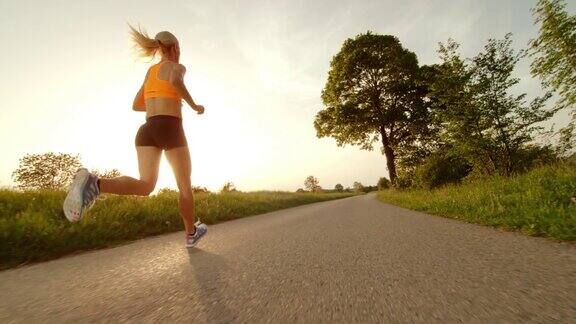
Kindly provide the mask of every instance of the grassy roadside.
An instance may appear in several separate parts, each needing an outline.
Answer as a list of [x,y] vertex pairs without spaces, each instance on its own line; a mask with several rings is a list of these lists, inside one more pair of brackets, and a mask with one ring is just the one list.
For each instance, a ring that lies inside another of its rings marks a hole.
[[496,177],[456,186],[449,186],[433,190],[413,190],[405,191],[387,190],[379,192],[379,200],[406,208],[462,220],[469,222],[493,226],[509,230],[517,230],[529,235],[551,237],[559,240],[570,241],[576,241],[576,204],[570,201],[571,197],[576,196],[576,163],[571,162],[537,168],[525,174],[509,178]]
[[[159,234],[183,230],[183,225],[178,212],[178,193],[168,192],[148,197],[105,195],[104,199],[97,201],[80,222],[70,224],[65,218],[62,211],[62,203],[65,197],[65,191],[38,191],[20,192],[8,190],[0,190],[0,270],[25,263],[51,259],[80,250],[88,250],[116,245],[122,242]],[[353,194],[328,194],[268,192],[249,193],[197,194],[195,203],[197,216],[206,224],[212,224],[227,220],[263,213],[310,203],[347,197]]]

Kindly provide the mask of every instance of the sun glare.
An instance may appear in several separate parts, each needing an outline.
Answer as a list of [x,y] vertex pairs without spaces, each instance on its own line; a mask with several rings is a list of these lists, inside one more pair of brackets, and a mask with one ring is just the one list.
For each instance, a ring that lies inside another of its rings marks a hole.
[[[191,154],[192,166],[192,185],[206,187],[211,190],[218,190],[226,181],[231,181],[240,186],[250,173],[257,171],[265,153],[253,127],[249,126],[242,113],[227,101],[226,97],[210,89],[206,82],[199,80],[192,80],[195,101],[206,106],[206,114],[198,115],[189,108],[187,104],[183,102],[183,124]],[[125,175],[139,178],[138,162],[134,141],[136,133],[141,124],[145,122],[145,113],[132,111],[131,105],[134,92],[137,87],[125,81],[101,88],[106,94],[105,99],[94,97],[82,106],[82,110],[75,115],[74,132],[85,130],[83,125],[88,124],[94,125],[94,131],[82,136],[70,138],[68,144],[72,151],[80,151],[82,161],[87,167],[103,171],[115,168]],[[177,185],[171,168],[164,153],[162,155],[155,192],[165,187],[177,190]],[[86,138],[90,138],[90,147],[85,146]]]

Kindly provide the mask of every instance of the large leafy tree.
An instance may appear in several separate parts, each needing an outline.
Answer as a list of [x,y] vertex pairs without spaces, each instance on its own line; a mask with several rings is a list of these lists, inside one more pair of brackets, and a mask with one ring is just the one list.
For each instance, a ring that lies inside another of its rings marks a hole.
[[535,21],[540,27],[538,37],[530,41],[528,52],[534,59],[531,65],[531,73],[541,78],[546,86],[558,92],[560,99],[558,103],[559,107],[576,107],[576,16],[568,14],[564,0],[539,0],[532,10]]
[[472,164],[477,172],[488,175],[496,173],[509,175],[525,164],[522,160],[524,151],[532,140],[535,132],[542,129],[538,123],[548,119],[555,113],[556,109],[548,110],[544,109],[544,104],[550,95],[536,98],[526,104],[526,94],[514,95],[510,91],[520,81],[511,75],[520,57],[511,47],[511,33],[502,40],[490,39],[482,52],[469,61],[462,60],[457,52],[458,44],[450,40],[445,44],[441,44],[439,52],[443,63],[435,81],[431,88],[431,96],[435,114],[442,120],[443,129],[440,135],[448,145],[458,151],[458,156],[462,156]]
[[315,177],[311,175],[312,176],[309,176],[305,179],[304,184],[306,189],[312,192],[315,192],[321,190],[321,188],[319,184],[319,180]]
[[21,158],[18,168],[14,171],[12,175],[19,188],[24,189],[64,189],[70,184],[77,169],[81,167],[80,159],[78,155],[74,156],[69,154],[48,152],[43,154],[28,154]]
[[419,70],[417,81],[419,89],[419,95],[423,95],[423,100],[419,109],[420,113],[419,118],[416,122],[409,137],[412,142],[404,142],[404,145],[396,147],[397,165],[399,176],[404,176],[413,171],[417,167],[422,164],[427,157],[440,149],[445,147],[446,143],[439,135],[443,129],[442,120],[439,116],[434,114],[433,106],[435,105],[434,99],[431,95],[431,87],[439,77],[441,65],[423,65]]
[[379,35],[368,32],[345,41],[341,49],[332,59],[327,82],[322,92],[322,98],[325,108],[317,113],[314,123],[318,137],[332,137],[336,139],[338,147],[346,144],[357,145],[366,150],[372,150],[375,142],[381,141],[383,152],[386,156],[387,166],[392,184],[397,180],[396,161],[398,149],[412,144],[416,136],[425,124],[423,116],[427,114],[422,98],[425,90],[418,82],[419,69],[416,55],[403,47],[396,37],[389,35]]
[[365,187],[359,182],[356,181],[353,183],[354,191],[357,193],[363,192]]

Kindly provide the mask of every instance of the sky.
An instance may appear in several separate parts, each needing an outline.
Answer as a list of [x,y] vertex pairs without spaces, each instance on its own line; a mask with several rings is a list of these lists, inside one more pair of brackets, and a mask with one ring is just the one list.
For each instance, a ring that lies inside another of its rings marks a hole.
[[[139,126],[145,121],[145,113],[132,111],[131,104],[151,63],[136,56],[129,38],[127,23],[141,26],[152,36],[163,30],[171,31],[179,39],[181,51],[180,63],[187,67],[185,82],[194,100],[206,107],[205,115],[199,115],[183,104],[183,124],[191,151],[193,184],[217,190],[227,181],[232,181],[239,190],[295,190],[303,186],[306,176],[315,175],[323,188],[333,188],[338,182],[347,187],[358,181],[365,185],[375,185],[379,177],[388,176],[385,160],[378,147],[371,151],[362,151],[356,146],[338,147],[333,138],[317,138],[313,123],[316,113],[323,109],[320,94],[326,82],[331,60],[346,39],[367,31],[397,36],[404,47],[416,53],[420,64],[438,63],[438,43],[452,38],[461,44],[460,51],[464,57],[472,57],[480,51],[488,38],[503,38],[507,32],[513,32],[514,48],[521,49],[538,34],[529,10],[537,1],[470,0],[358,1],[163,1],[1,0],[0,5],[0,36],[2,53],[0,87],[0,186],[14,186],[11,176],[23,155],[57,152],[79,155],[84,166],[102,171],[117,168],[122,174],[139,178],[134,139]],[[522,80],[514,91],[528,93],[529,98],[542,94],[539,80],[531,77],[527,58],[518,64],[514,75]],[[177,187],[171,169],[163,155],[156,189]],[[569,121],[568,112],[561,112],[545,125],[561,127]]]

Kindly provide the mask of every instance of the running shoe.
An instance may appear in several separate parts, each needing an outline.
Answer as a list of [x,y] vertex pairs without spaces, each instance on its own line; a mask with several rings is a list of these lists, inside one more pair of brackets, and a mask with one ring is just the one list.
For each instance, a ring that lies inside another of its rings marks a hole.
[[207,232],[207,227],[205,224],[197,222],[196,223],[195,222],[196,230],[194,234],[187,234],[186,240],[185,244],[187,248],[195,246],[198,242]]
[[100,193],[97,184],[98,178],[92,174],[85,168],[80,168],[76,173],[70,186],[65,200],[63,205],[63,209],[66,217],[70,222],[75,222],[80,220],[86,210],[87,211],[92,206]]

